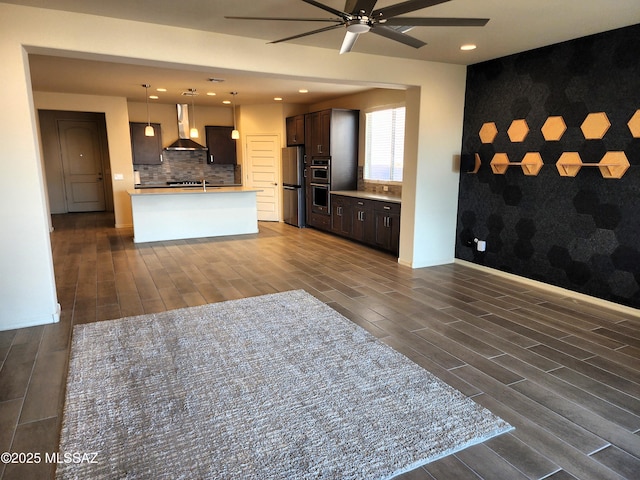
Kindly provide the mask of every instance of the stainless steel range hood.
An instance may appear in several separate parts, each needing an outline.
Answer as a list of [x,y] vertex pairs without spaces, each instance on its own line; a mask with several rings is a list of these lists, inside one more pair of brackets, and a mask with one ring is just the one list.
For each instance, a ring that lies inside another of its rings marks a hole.
[[189,121],[188,104],[177,104],[178,129],[179,137],[180,138],[164,149],[170,151],[204,151],[208,148],[192,140],[189,136],[190,130]]

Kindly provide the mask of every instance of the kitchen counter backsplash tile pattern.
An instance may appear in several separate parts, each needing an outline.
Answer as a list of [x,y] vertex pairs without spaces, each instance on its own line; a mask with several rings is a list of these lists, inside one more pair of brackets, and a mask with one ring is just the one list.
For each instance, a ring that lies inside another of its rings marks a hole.
[[162,185],[172,181],[192,181],[205,179],[207,183],[216,184],[241,184],[241,165],[225,165],[207,164],[206,159],[206,152],[196,151],[163,151],[163,163],[159,165],[135,165],[134,169],[140,173],[140,185]]
[[[364,179],[364,166],[358,166],[357,189],[363,191],[371,193],[401,197],[402,195],[402,185],[397,183],[389,184],[374,182],[369,182]],[[384,190],[386,186],[387,190]]]

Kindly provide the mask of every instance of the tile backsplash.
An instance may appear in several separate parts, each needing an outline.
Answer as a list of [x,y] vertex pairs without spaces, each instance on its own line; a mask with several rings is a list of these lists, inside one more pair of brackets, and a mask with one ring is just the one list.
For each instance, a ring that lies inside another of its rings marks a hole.
[[159,165],[134,165],[134,170],[139,172],[141,186],[150,185],[163,185],[171,181],[199,181],[203,179],[212,184],[242,184],[241,165],[225,165],[207,164],[207,151],[163,151],[163,163]]
[[[380,194],[398,197],[402,197],[402,185],[397,183],[391,184],[386,184],[378,182],[371,182],[364,180],[364,167],[358,165],[358,170],[357,189],[363,191],[371,193]],[[388,187],[385,192],[384,187]]]

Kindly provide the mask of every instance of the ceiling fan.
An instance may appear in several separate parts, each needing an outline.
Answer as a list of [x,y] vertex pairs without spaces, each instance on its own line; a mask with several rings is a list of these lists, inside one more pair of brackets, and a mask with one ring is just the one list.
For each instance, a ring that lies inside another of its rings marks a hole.
[[403,33],[403,27],[409,28],[416,26],[483,26],[490,20],[481,18],[437,18],[397,17],[400,15],[450,1],[451,0],[409,0],[393,5],[374,10],[377,0],[347,0],[343,12],[314,0],[301,0],[335,15],[339,18],[299,18],[224,16],[228,19],[294,21],[328,22],[335,24],[330,26],[276,40],[268,43],[279,43],[339,28],[346,27],[346,33],[340,51],[340,55],[351,51],[359,35],[370,32],[418,49],[427,43]]

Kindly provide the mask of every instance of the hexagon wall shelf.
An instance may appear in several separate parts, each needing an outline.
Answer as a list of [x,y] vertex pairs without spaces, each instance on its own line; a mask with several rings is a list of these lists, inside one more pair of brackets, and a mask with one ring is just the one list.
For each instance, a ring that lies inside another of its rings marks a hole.
[[512,142],[523,142],[529,132],[529,128],[527,122],[523,119],[522,119],[512,121],[512,122],[507,132],[509,137]]
[[625,153],[622,151],[611,151],[606,153],[598,165],[601,173],[604,178],[620,179],[628,169],[630,165]]
[[556,164],[558,171],[561,176],[570,177],[575,177],[579,171],[582,165],[582,161],[578,152],[564,152],[559,158]]
[[566,130],[566,125],[562,116],[552,116],[548,117],[541,129],[543,136],[546,141],[557,141],[561,139]]
[[610,127],[610,122],[605,112],[600,112],[598,113],[590,113],[581,125],[581,129],[586,140],[587,139],[602,139]]
[[485,144],[493,142],[498,132],[497,128],[494,122],[488,122],[484,123],[479,132],[479,137],[480,135],[481,142]]
[[629,121],[627,125],[632,134],[633,138],[640,138],[640,109],[634,113],[634,114]]
[[620,179],[628,169],[630,165],[624,152],[620,151],[616,152],[607,152],[603,157],[599,163],[583,163],[578,152],[566,152],[562,154],[556,164],[559,174],[566,177],[575,177],[582,167],[598,167],[603,178]]
[[493,158],[490,164],[494,174],[505,174],[509,166],[521,166],[523,173],[529,176],[537,176],[543,165],[542,159],[539,153],[535,152],[527,152],[521,162],[510,162],[507,153],[496,153]]

